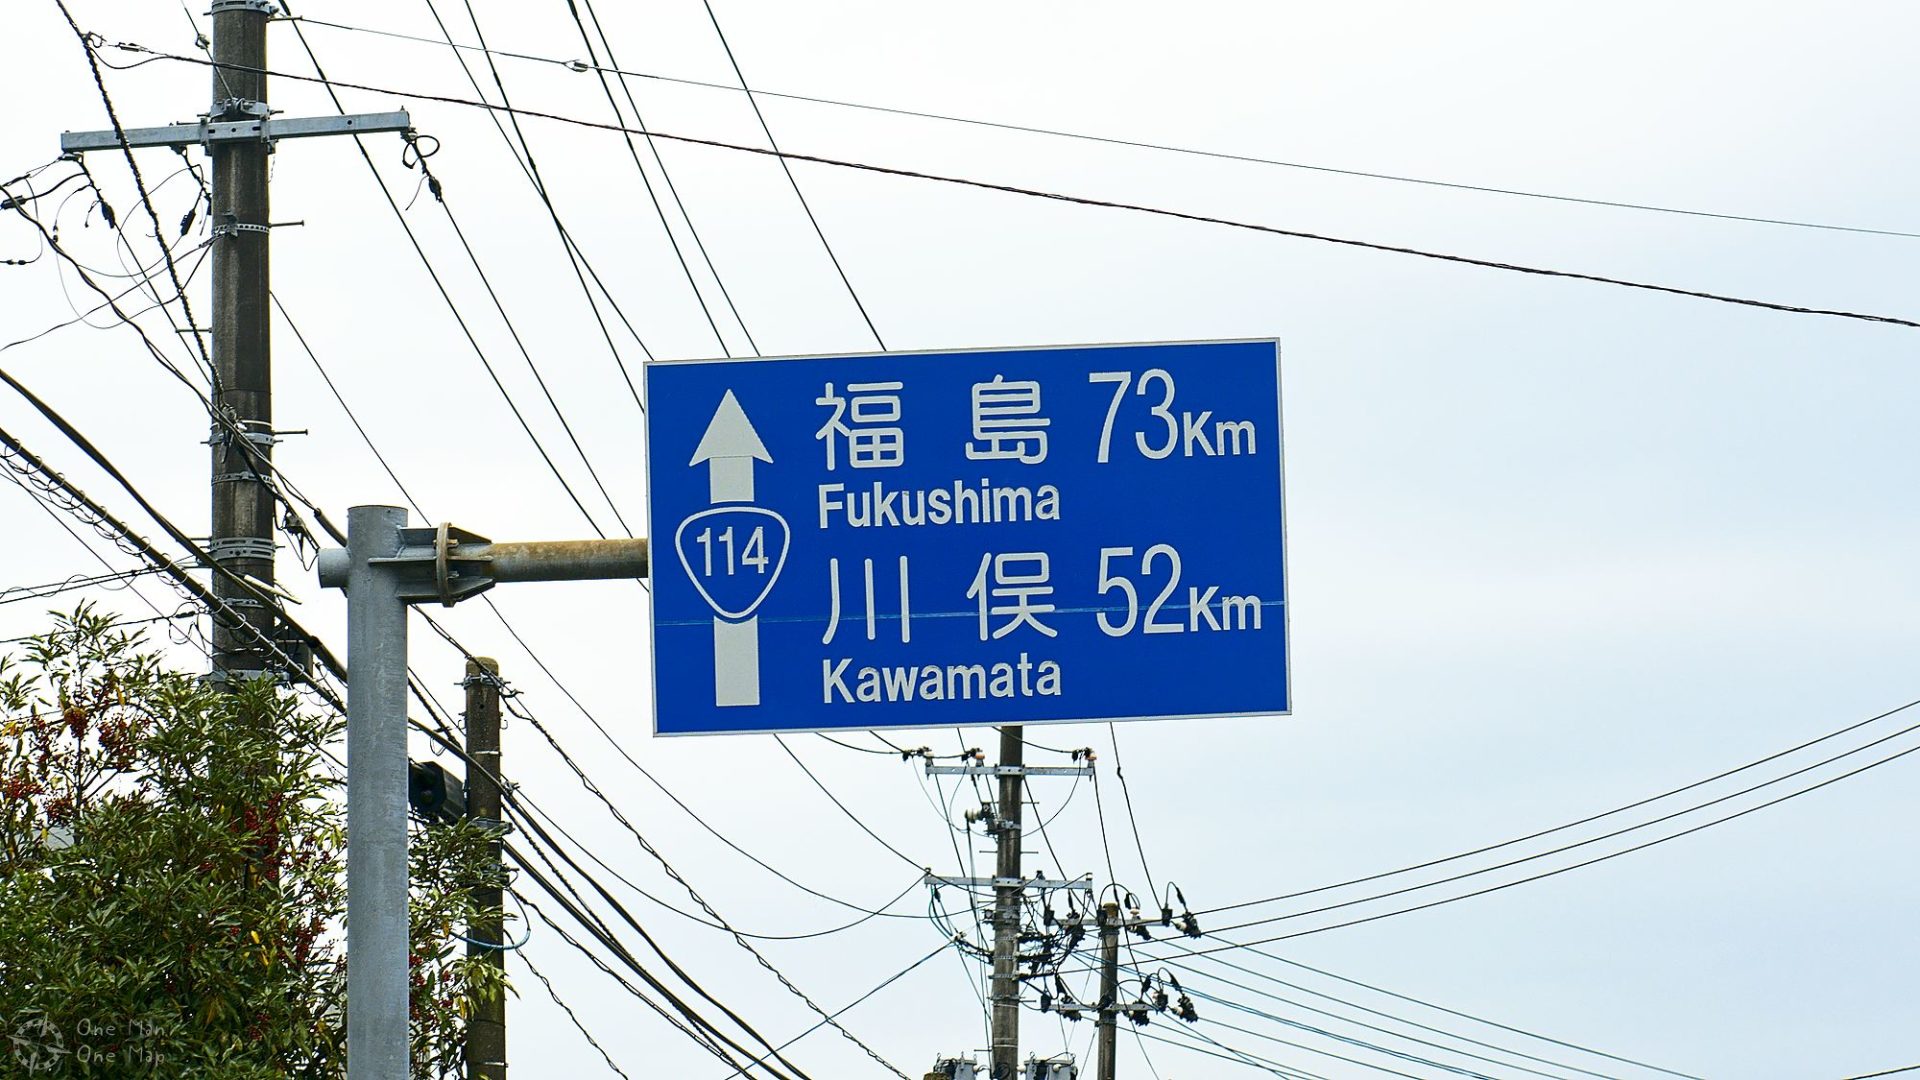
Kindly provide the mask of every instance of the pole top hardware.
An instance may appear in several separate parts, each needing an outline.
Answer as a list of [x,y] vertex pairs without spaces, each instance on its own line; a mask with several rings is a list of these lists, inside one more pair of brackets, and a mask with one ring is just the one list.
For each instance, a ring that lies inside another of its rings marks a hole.
[[270,0],[213,0],[208,15],[218,15],[226,12],[241,11],[255,12],[270,16],[281,13],[278,5]]
[[[492,583],[488,579],[485,584],[462,582],[456,596],[455,574],[452,567],[456,549],[461,544],[486,545],[491,542],[486,538],[443,522],[435,529],[434,550],[435,580],[439,598],[444,607],[452,607],[469,592],[476,592]],[[484,556],[463,558],[463,563],[491,561]]]
[[932,886],[947,886],[966,890],[993,889],[1040,889],[1045,890],[1066,889],[1092,893],[1093,887],[1090,874],[1074,879],[1049,879],[1037,874],[1031,878],[1009,877],[952,877],[928,873],[923,876],[923,883]]
[[202,117],[206,120],[226,120],[240,117],[267,118],[274,112],[266,102],[238,97],[229,97],[215,101],[209,112]]
[[[269,430],[246,430],[241,433],[247,442],[259,447],[270,447],[279,443],[278,434],[307,434],[305,430],[280,432]],[[215,446],[226,445],[234,442],[236,433],[233,429],[237,424],[216,424],[211,429],[209,438],[202,445]],[[265,232],[268,226],[236,225],[216,226],[213,232],[217,235],[231,227],[247,231],[257,230]]]
[[367,134],[379,132],[403,132],[411,129],[410,115],[404,110],[390,112],[324,117],[288,118],[248,114],[239,119],[208,118],[194,122],[147,128],[62,133],[59,144],[63,153],[75,154],[93,150],[118,150],[122,148],[201,146],[204,150],[217,143],[265,141],[271,144],[279,140],[343,134]]
[[277,544],[271,538],[237,537],[211,538],[204,548],[216,564],[235,559],[273,560]]
[[1023,766],[1009,765],[979,766],[950,766],[936,765],[929,759],[925,768],[928,775],[956,775],[1016,778],[1031,776],[1091,776],[1095,770],[1092,766]]

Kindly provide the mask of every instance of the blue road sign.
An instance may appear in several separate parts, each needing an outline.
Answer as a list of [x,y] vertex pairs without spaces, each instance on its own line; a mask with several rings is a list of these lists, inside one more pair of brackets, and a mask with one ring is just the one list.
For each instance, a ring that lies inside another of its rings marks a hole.
[[655,726],[659,734],[827,730],[1285,713],[1290,710],[1278,349],[1273,340],[656,363],[647,365]]

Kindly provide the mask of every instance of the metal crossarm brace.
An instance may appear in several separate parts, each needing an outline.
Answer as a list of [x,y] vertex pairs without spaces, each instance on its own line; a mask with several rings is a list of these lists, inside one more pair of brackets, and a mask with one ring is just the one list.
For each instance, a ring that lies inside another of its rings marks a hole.
[[[412,127],[408,112],[400,111],[313,118],[217,120],[157,127],[121,129],[129,148],[176,147],[238,141],[263,141],[331,135],[407,131]],[[121,135],[111,131],[62,132],[59,143],[63,153],[116,149],[123,145]]]
[[1091,875],[1080,878],[1064,880],[1039,877],[1029,878],[1003,877],[952,877],[929,874],[923,879],[930,884],[939,884],[965,889],[1018,888],[1069,889],[1091,893],[1093,889]]
[[936,765],[929,762],[926,766],[927,775],[955,775],[1003,777],[1050,776],[1093,776],[1093,766],[1015,766],[1007,765],[985,766],[950,766]]

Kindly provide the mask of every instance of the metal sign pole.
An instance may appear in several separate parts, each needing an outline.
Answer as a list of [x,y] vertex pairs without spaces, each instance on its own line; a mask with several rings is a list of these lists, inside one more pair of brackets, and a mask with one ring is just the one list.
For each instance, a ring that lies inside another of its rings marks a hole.
[[409,1075],[409,1049],[406,689],[407,612],[390,559],[399,553],[408,512],[396,507],[363,506],[350,509],[347,588],[349,599],[348,830],[348,1080],[391,1080]]
[[408,604],[436,600],[449,607],[500,582],[642,578],[648,575],[648,542],[640,539],[497,544],[446,524],[433,528],[409,528],[407,511],[395,506],[356,506],[349,511],[348,548],[322,551],[318,566],[322,586],[347,590],[349,611],[348,822],[348,1080],[395,1080],[409,1076],[409,1055],[406,693]]

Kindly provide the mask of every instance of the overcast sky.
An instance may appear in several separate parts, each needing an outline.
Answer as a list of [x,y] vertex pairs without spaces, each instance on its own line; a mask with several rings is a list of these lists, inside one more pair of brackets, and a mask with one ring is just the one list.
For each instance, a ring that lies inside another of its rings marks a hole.
[[[1315,888],[1529,834],[1716,774],[1918,698],[1917,330],[1552,279],[802,163],[793,172],[888,349],[1264,337],[1283,341],[1294,715],[1118,727],[1146,868],[1127,825],[1106,725],[1030,728],[1048,747],[1098,746],[1114,877],[1136,891],[1173,880],[1197,909]],[[1742,215],[1916,232],[1912,122],[1920,10],[1896,3],[1474,4],[714,3],[743,71],[757,88],[1402,176]],[[1843,1077],[1920,1063],[1913,759],[1904,759],[1695,835],[1493,894],[1274,944],[1277,955],[1520,1029],[1705,1077]],[[1568,203],[1158,152],[763,98],[783,149],[1346,237],[1823,308],[1919,318],[1920,240]],[[274,289],[376,444],[429,515],[503,540],[591,535],[496,393],[350,142],[286,142],[273,159],[273,255]],[[474,96],[448,48],[311,25],[305,32],[330,77],[401,92],[342,92],[349,110],[410,107],[455,216],[626,521],[646,519],[642,422],[533,190],[484,112],[421,95]],[[856,828],[768,737],[651,738],[646,595],[629,584],[506,586],[498,607],[612,738],[718,831],[803,884],[853,903],[924,915],[915,870]],[[772,159],[661,141],[657,149],[742,321],[768,356],[877,348]],[[0,364],[61,409],[191,534],[206,531],[206,416],[127,330],[73,326],[0,353]],[[619,135],[530,118],[521,122],[560,215],[657,358],[721,354]],[[532,710],[715,909],[744,931],[805,934],[854,918],[733,853],[624,762],[482,604],[443,615],[470,649],[495,656]],[[54,157],[60,130],[108,127],[81,48],[50,0],[12,4],[1,46],[0,176]],[[350,504],[403,502],[283,323],[275,326],[275,378],[280,465],[337,522]],[[930,961],[845,1016],[848,1027],[917,1079],[936,1056],[985,1046],[973,961]],[[548,446],[565,438],[442,212],[390,136],[368,139],[375,163],[499,374]],[[788,744],[870,828],[921,865],[957,872],[938,792],[908,764],[798,736]],[[525,951],[632,1076],[719,1077],[716,1064],[538,925]],[[941,944],[924,918],[880,918],[838,935],[761,946],[815,1001],[836,1010]],[[609,864],[662,899],[688,900],[523,721],[506,730],[506,772]],[[622,891],[623,901],[706,986],[781,1041],[817,1019],[726,937]],[[598,5],[624,69],[725,84],[734,76],[699,0]],[[1321,1076],[1453,1075],[1202,1000],[1200,1034]],[[1475,1048],[1200,961],[1193,988],[1294,1021],[1498,1077],[1526,1074],[1346,1024],[1218,981],[1216,976],[1454,1047]],[[1339,983],[1266,957],[1226,953],[1238,965],[1409,1019],[1608,1075],[1658,1075]],[[519,965],[509,1033],[517,1075],[602,1075],[600,1059]],[[25,495],[0,486],[0,588],[100,568]],[[763,137],[740,94],[637,79],[632,92],[655,130],[758,145]],[[37,333],[94,301],[51,256],[0,272],[0,343]],[[189,120],[208,99],[206,69],[162,60],[106,79],[126,124]],[[564,61],[585,54],[565,1],[473,4],[492,46]],[[83,29],[188,54],[202,6],[73,0]],[[1109,879],[1093,791],[1033,781],[1065,872]],[[517,105],[602,122],[612,114],[592,74],[501,58]],[[128,517],[135,507],[11,394],[0,423]],[[1257,1076],[1246,1067],[1122,1035],[1122,1077]],[[427,4],[310,0],[296,10],[317,19],[433,37]],[[279,567],[305,622],[342,648],[344,609],[287,550]],[[92,267],[124,274],[112,234],[78,197],[60,211],[61,238]],[[791,1052],[816,1078],[886,1074],[830,1030]],[[154,249],[118,154],[88,158],[144,258]],[[139,158],[169,226],[195,198],[172,153]],[[1091,1025],[1026,1014],[1024,1049],[1087,1054]],[[451,701],[459,658],[417,623],[412,662]],[[278,78],[270,97],[290,117],[333,111],[319,87]],[[732,353],[752,351],[696,255],[699,281]],[[0,605],[0,638],[43,629],[45,602]],[[895,735],[944,752],[995,741],[991,729]],[[290,26],[274,26],[271,66],[311,74]],[[14,218],[0,226],[0,258],[31,258],[34,234]],[[1243,941],[1343,920],[1326,914],[1228,934]],[[157,311],[141,321],[184,367],[189,356]],[[1316,905],[1293,901],[1203,919],[1212,926]],[[1360,916],[1467,889],[1461,884],[1342,913]],[[1837,752],[1899,729],[1898,717],[1829,745]],[[458,40],[475,40],[462,6],[439,3]],[[102,601],[133,618],[152,612],[124,591]],[[1761,780],[1819,760],[1809,753],[1751,774]],[[555,454],[572,482],[590,484],[577,456]],[[179,601],[149,581],[137,590],[168,611]],[[616,324],[622,360],[644,358]]]

